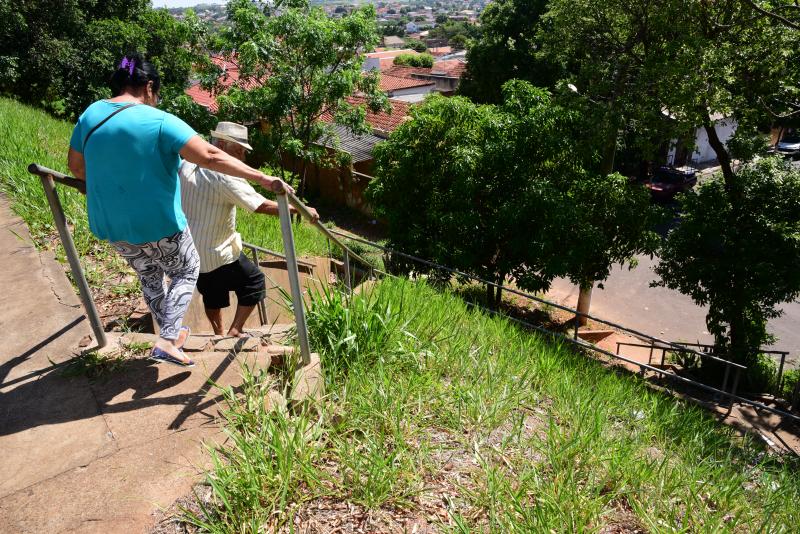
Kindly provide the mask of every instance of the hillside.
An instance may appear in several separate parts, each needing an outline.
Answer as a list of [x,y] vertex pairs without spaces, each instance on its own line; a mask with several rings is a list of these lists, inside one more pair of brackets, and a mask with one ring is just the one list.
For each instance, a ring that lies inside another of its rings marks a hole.
[[[229,407],[225,419],[228,440],[211,452],[215,465],[186,518],[210,532],[307,531],[430,532],[790,532],[800,520],[800,481],[796,460],[768,455],[760,444],[719,423],[701,409],[650,389],[634,376],[609,370],[589,356],[520,328],[502,318],[486,316],[468,307],[454,294],[434,290],[423,283],[389,279],[349,302],[336,290],[316,296],[309,310],[311,345],[321,353],[328,383],[329,400],[317,415],[296,416],[266,409],[264,396],[273,377],[259,369],[243,369],[244,385],[237,393],[227,389]],[[29,226],[38,247],[53,247],[54,228],[38,182],[25,168],[32,161],[63,171],[70,125],[7,99],[0,99],[0,187]],[[81,250],[96,271],[118,267],[118,259],[87,233],[83,199],[75,192],[61,192]],[[243,219],[246,238],[280,249],[270,218]],[[326,243],[310,233],[298,241],[307,250],[322,249]],[[105,278],[94,277],[96,287],[103,287]]]

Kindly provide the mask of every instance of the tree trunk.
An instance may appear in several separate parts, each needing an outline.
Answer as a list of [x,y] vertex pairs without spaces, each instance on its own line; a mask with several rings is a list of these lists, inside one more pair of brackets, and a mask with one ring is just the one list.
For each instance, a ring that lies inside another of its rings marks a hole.
[[495,290],[494,286],[490,284],[486,284],[486,304],[488,308],[494,309],[495,295]]
[[708,136],[709,143],[717,156],[723,175],[725,186],[725,190],[731,194],[734,183],[734,175],[732,167],[732,162],[729,154],[726,148],[719,138],[713,123],[708,123],[703,126]]
[[[594,282],[589,282],[580,284],[579,295],[577,305],[577,311],[582,314],[589,314],[593,286]],[[588,318],[582,315],[575,315],[579,326],[585,326],[588,322]]]

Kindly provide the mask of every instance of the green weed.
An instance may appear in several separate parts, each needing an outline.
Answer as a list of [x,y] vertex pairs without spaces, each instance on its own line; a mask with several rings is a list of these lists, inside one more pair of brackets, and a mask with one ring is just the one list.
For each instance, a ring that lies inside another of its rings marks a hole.
[[[370,293],[347,297],[331,289],[316,295],[308,311],[312,349],[321,352],[328,381],[328,401],[316,418],[262,412],[264,387],[246,386],[226,415],[229,443],[214,451],[215,467],[209,474],[214,504],[197,524],[212,532],[255,532],[286,528],[312,513],[319,499],[346,502],[356,510],[380,510],[376,517],[398,517],[405,513],[427,516],[437,530],[465,532],[597,532],[613,525],[653,532],[790,532],[800,518],[796,505],[800,488],[795,462],[766,455],[758,444],[741,437],[695,406],[651,390],[636,377],[612,372],[587,356],[518,328],[505,319],[476,312],[456,297],[410,281],[384,280]],[[346,510],[337,520],[348,521]]]

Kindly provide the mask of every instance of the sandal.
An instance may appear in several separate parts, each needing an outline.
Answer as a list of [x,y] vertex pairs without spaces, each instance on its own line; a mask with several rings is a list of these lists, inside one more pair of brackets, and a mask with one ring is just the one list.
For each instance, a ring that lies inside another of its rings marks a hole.
[[158,363],[164,362],[186,368],[194,367],[195,363],[190,359],[186,361],[181,360],[173,356],[160,348],[154,347],[150,355],[149,359]]

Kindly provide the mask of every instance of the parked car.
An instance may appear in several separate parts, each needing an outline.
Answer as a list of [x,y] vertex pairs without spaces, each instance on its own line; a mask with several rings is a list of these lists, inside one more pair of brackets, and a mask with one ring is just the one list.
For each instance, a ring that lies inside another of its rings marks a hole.
[[781,155],[794,158],[800,157],[800,133],[793,133],[784,135],[780,141],[776,146],[776,152]]
[[651,178],[645,185],[649,189],[651,194],[654,199],[663,200],[671,200],[679,193],[685,192],[690,190],[697,184],[697,175],[694,169],[687,167],[678,168],[670,166],[661,166],[656,170]]

